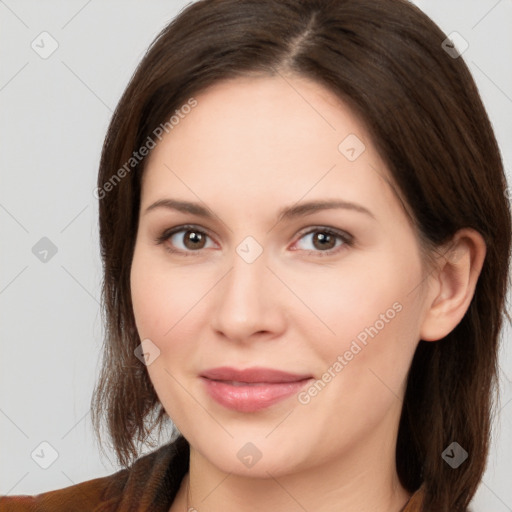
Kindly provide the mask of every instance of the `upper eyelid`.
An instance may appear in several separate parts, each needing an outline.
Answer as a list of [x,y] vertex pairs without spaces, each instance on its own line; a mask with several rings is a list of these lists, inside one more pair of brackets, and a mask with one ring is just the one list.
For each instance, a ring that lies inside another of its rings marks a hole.
[[204,228],[198,225],[192,224],[186,224],[164,230],[159,238],[165,238],[163,237],[169,238],[174,235],[182,231],[195,230],[207,235],[213,240],[215,240],[215,238],[207,228]]

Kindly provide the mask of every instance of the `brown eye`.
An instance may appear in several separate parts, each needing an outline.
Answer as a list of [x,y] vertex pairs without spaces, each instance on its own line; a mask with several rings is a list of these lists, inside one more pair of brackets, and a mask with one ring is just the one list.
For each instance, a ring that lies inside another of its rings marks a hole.
[[[155,240],[157,244],[163,244],[169,252],[187,256],[190,255],[196,255],[193,253],[200,253],[202,249],[214,246],[210,236],[202,230],[192,225],[185,225],[165,231]],[[208,246],[208,241],[211,244]]]
[[201,249],[205,246],[206,237],[203,233],[193,230],[186,230],[183,238],[183,242],[186,247],[192,250],[197,249]]
[[322,232],[319,232],[314,234],[312,238],[313,244],[316,248],[321,250],[334,248],[336,241],[336,237],[330,234]]
[[313,253],[320,256],[330,255],[351,246],[353,242],[352,236],[347,233],[329,228],[319,228],[313,229],[302,235],[297,243],[300,249],[307,251],[305,252]]

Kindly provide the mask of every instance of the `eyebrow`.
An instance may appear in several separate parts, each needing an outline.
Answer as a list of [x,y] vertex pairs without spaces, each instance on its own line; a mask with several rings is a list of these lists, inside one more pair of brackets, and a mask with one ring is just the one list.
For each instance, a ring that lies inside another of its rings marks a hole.
[[[312,214],[318,211],[330,209],[343,209],[355,211],[369,216],[375,220],[375,216],[371,211],[361,205],[354,203],[341,200],[316,200],[293,205],[282,208],[278,214],[278,222]],[[156,201],[146,208],[144,214],[159,208],[172,209],[180,212],[187,213],[210,219],[216,217],[210,210],[199,203],[192,202],[167,198],[163,198]]]

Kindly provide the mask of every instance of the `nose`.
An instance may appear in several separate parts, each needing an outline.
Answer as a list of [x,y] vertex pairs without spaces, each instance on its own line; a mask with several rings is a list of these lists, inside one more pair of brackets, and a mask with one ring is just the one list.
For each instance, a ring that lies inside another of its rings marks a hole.
[[215,302],[216,306],[211,321],[212,328],[219,334],[232,341],[243,342],[253,341],[256,339],[276,337],[284,331],[286,326],[286,320],[284,298],[284,291],[281,283],[269,269],[265,251],[254,261],[250,263],[246,261],[235,252],[232,259],[232,265],[230,270],[216,287]]

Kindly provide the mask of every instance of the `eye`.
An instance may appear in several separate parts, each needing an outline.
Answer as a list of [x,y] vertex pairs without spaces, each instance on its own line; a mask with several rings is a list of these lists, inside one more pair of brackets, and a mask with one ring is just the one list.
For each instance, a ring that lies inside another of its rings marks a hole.
[[353,237],[347,233],[332,228],[322,227],[315,227],[302,235],[299,240],[306,240],[305,246],[298,248],[313,254],[322,256],[331,255],[353,245]]
[[193,225],[183,225],[163,232],[159,237],[155,240],[157,244],[165,244],[166,250],[172,253],[177,253],[186,256],[192,255],[192,253],[208,248],[207,242],[210,237],[205,231]]
[[[205,231],[194,225],[182,225],[165,231],[154,241],[158,244],[165,244],[165,247],[168,252],[186,256],[190,256],[212,246],[208,246],[208,240],[212,239]],[[333,228],[321,227],[315,227],[300,236],[299,241],[303,240],[306,241],[306,247],[299,247],[299,250],[303,250],[311,254],[322,256],[332,255],[353,245],[353,237],[347,233]],[[295,245],[300,245],[298,241]],[[294,248],[291,250],[298,250]]]

